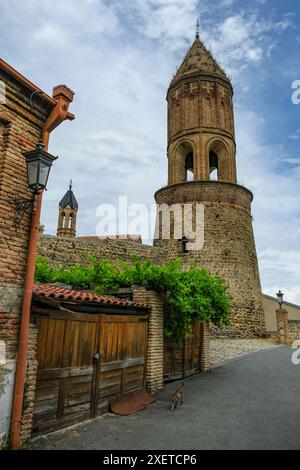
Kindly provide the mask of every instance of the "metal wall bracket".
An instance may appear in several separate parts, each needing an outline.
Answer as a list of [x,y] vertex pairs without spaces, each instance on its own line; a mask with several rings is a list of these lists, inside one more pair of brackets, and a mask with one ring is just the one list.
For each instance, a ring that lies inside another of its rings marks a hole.
[[14,198],[14,209],[15,207],[13,222],[12,226],[16,229],[18,228],[26,212],[31,211],[32,211],[34,204],[34,198],[32,199],[18,198]]

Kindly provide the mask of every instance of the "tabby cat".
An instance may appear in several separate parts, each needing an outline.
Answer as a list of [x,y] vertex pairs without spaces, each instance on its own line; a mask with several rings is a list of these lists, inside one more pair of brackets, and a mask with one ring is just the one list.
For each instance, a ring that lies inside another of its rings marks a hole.
[[174,392],[171,397],[171,410],[173,410],[177,408],[184,402],[184,392],[183,394],[184,383],[182,383],[181,387]]

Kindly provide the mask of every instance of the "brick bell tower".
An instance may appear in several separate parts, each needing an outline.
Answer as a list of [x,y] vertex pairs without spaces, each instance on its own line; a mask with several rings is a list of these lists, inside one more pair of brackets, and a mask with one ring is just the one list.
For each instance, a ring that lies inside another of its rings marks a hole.
[[74,194],[72,190],[72,181],[71,179],[68,191],[64,195],[59,204],[59,214],[57,232],[57,237],[75,238],[76,234],[76,221],[78,208],[78,204]]
[[[179,205],[182,209],[188,205],[192,208],[191,215],[193,230],[202,230],[204,225],[204,245],[199,249],[191,249],[192,244],[187,242],[185,232],[182,240],[175,236],[179,219],[176,220],[175,212],[171,209],[168,217],[164,217],[158,206],[154,245],[166,247],[170,258],[182,257],[185,266],[195,261],[201,267],[223,278],[230,288],[230,293],[233,297],[232,306],[232,328],[254,335],[265,331],[265,325],[260,282],[255,244],[252,226],[251,207],[253,196],[249,190],[237,183],[236,166],[236,151],[232,97],[233,89],[230,80],[201,41],[197,31],[195,40],[170,84],[167,94],[168,112],[168,185],[154,193],[157,205]],[[204,206],[204,224],[197,226],[196,205]],[[170,238],[164,235],[169,232]]]

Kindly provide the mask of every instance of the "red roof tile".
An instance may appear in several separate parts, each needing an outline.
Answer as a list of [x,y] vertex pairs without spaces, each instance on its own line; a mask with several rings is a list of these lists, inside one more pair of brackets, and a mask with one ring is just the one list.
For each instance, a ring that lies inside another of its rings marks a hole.
[[137,307],[143,308],[147,307],[147,305],[113,297],[106,297],[101,295],[97,295],[91,292],[87,291],[78,291],[60,287],[52,284],[38,284],[33,286],[33,295],[44,297],[50,299],[69,301],[82,302],[86,301],[95,303],[103,305],[104,304]]

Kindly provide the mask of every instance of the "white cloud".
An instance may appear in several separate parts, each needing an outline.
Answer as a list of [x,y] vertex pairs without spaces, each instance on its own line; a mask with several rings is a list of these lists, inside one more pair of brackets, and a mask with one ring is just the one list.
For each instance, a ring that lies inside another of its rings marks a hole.
[[293,134],[289,136],[290,139],[295,140],[299,140],[300,138],[300,129],[298,130]]
[[[136,23],[138,31],[147,38],[161,41],[159,45],[167,45],[170,51],[175,51],[179,48],[187,47],[189,41],[195,32],[197,19],[199,14],[198,0],[132,0],[130,6],[133,10],[136,17]],[[117,9],[126,15],[128,14],[128,6],[121,1],[117,2]]]
[[222,0],[221,5],[221,6],[228,7],[232,6],[233,4],[233,2],[234,4],[236,0]]
[[33,32],[33,40],[35,41],[48,43],[48,45],[58,45],[63,46],[65,45],[67,41],[67,37],[64,31],[56,25],[44,23],[42,26]]
[[285,159],[284,160],[284,161],[291,165],[293,165],[300,166],[300,158],[296,159],[297,158],[287,158]]
[[251,65],[256,65],[262,62],[265,56],[270,58],[276,47],[276,42],[274,39],[274,33],[278,34],[283,32],[288,26],[293,27],[292,19],[288,16],[284,16],[280,22],[272,21],[267,18],[261,18],[255,13],[248,14],[243,11],[241,13],[231,15],[217,23],[213,19],[208,22],[208,27],[202,36],[206,44],[210,45],[214,54],[221,64],[234,79],[236,82],[240,78],[246,68]]
[[250,61],[257,62],[261,61],[261,60],[263,56],[263,50],[260,48],[251,48],[247,53],[247,57],[248,57]]

